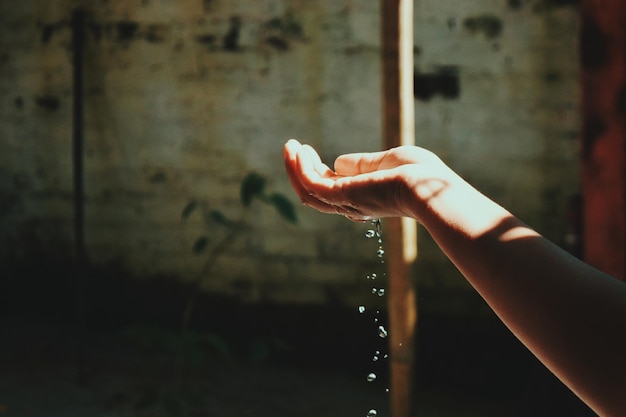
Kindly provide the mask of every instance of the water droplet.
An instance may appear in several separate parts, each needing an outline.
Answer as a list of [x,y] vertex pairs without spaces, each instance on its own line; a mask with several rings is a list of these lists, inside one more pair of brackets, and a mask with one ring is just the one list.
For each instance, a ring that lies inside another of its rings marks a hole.
[[378,351],[377,349],[375,352],[376,355],[379,355],[380,353],[379,349]]
[[377,416],[377,411],[374,409],[372,409],[368,411],[367,416],[368,417],[373,417]]
[[367,377],[367,381],[370,382],[374,381],[376,378],[376,374],[372,373],[369,373]]
[[377,251],[377,255],[379,258],[383,257],[383,256],[385,252],[382,248],[379,248]]
[[377,318],[375,318],[374,321],[376,323],[380,320]]
[[385,359],[388,358],[388,354],[386,354],[382,357]]
[[366,309],[365,306],[359,306],[358,309],[359,313],[361,313],[361,314],[365,312]]
[[377,294],[379,295],[377,296],[383,296],[385,294],[385,290],[383,289],[379,289]]
[[377,278],[377,274],[376,273],[372,273],[370,277],[373,281],[374,280]]
[[373,356],[373,361],[378,361],[379,359],[379,357],[377,356]]
[[378,290],[376,288],[372,288],[372,294],[376,294]]
[[388,332],[386,330],[383,326],[379,326],[378,329],[378,335],[382,338],[386,338],[388,336]]
[[375,230],[369,229],[371,230],[367,230],[365,234],[366,238],[371,238],[375,236],[376,234]]
[[386,393],[390,392],[390,389],[389,388],[386,388],[385,392],[388,392]]
[[373,219],[371,223],[375,226],[376,234],[376,235],[380,237],[381,235],[381,227],[382,229],[381,220],[379,219]]

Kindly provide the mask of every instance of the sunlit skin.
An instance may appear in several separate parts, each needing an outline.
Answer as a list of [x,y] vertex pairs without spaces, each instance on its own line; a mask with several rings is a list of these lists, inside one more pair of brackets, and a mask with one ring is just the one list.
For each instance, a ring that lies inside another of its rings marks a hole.
[[379,152],[342,155],[335,162],[333,170],[323,163],[313,148],[290,139],[284,146],[285,165],[292,186],[303,203],[322,212],[339,214],[356,221],[397,216],[412,217],[424,226],[441,248],[507,326],[546,366],[599,415],[609,417],[622,417],[626,415],[626,284],[603,273],[580,261],[546,239],[471,186],[432,153],[419,147],[401,147]]

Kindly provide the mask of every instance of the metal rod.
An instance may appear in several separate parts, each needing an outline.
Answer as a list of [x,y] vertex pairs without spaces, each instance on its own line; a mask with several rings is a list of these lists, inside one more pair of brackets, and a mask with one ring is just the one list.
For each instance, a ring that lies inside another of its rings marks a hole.
[[85,22],[85,13],[79,9],[73,12],[72,21],[73,74],[72,141],[74,229],[75,283],[76,320],[78,329],[77,361],[79,381],[84,382],[86,378],[85,363],[86,348],[85,343],[86,324],[85,255],[84,226],[84,179],[83,156],[84,141],[83,136],[84,129],[83,112],[83,46]]

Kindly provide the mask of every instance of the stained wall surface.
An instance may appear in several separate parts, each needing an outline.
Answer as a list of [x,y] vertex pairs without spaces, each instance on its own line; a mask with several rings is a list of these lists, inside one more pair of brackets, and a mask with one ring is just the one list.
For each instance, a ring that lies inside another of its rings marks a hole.
[[[379,10],[376,0],[247,0],[115,1],[25,0],[0,3],[0,258],[13,263],[72,258],[72,12],[78,7],[86,12],[84,47],[85,233],[87,258],[94,268],[113,265],[136,280],[162,276],[187,282],[197,279],[213,247],[226,233],[222,222],[206,222],[198,209],[182,220],[181,213],[191,200],[234,219],[245,218],[248,227],[221,251],[204,288],[245,300],[303,303],[354,303],[363,296],[363,277],[379,266],[372,243],[362,236],[369,225],[354,224],[342,218],[322,215],[300,206],[291,192],[282,165],[282,143],[291,136],[313,144],[327,161],[344,152],[380,149],[381,137]],[[578,191],[579,86],[577,45],[578,27],[576,2],[537,0],[487,0],[459,1],[421,0],[415,3],[415,82],[417,143],[434,151],[480,189],[561,245],[566,243],[568,202]],[[468,292],[467,284],[422,231],[416,280],[424,290]],[[246,212],[240,202],[240,182],[249,171],[265,176],[268,190],[288,196],[297,207],[298,224],[287,223],[268,205],[256,203]],[[198,255],[192,248],[202,235],[208,236],[207,250]]]

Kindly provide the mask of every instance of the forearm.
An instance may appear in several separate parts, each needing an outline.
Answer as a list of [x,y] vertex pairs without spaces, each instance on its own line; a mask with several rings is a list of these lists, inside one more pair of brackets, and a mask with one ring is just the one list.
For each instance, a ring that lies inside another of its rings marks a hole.
[[416,214],[446,254],[516,336],[551,370],[595,410],[605,416],[623,415],[626,405],[626,341],[624,323],[626,319],[626,285],[582,263],[542,237],[502,208],[459,179],[452,182],[438,194],[416,205],[423,208]]

